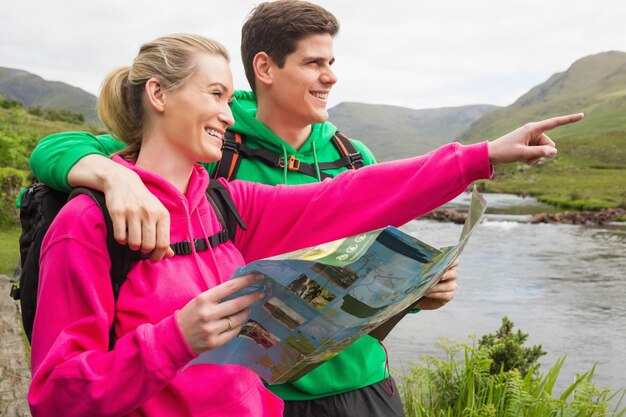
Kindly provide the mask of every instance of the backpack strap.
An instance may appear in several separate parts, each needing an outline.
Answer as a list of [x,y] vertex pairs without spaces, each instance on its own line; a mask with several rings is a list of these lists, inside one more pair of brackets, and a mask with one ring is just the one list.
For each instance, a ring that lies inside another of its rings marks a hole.
[[[140,259],[148,259],[151,254],[145,254],[138,251],[132,251],[127,245],[123,245],[115,240],[113,227],[111,218],[106,205],[105,196],[102,192],[85,187],[75,187],[69,195],[68,201],[81,194],[86,194],[95,202],[102,212],[104,217],[107,233],[107,247],[111,262],[110,275],[112,286],[114,301],[117,301],[119,294],[120,288],[127,278],[128,273],[133,263]],[[109,334],[109,351],[113,349],[115,344],[115,337],[114,328],[112,325]]]
[[103,193],[86,187],[78,187],[73,189],[69,196],[68,201],[80,194],[86,194],[95,202],[102,212],[104,217],[107,233],[107,247],[111,262],[110,276],[112,284],[114,299],[117,300],[120,288],[125,281],[128,273],[133,263],[140,259],[148,259],[151,254],[145,254],[138,251],[132,251],[127,245],[123,245],[115,240],[113,227],[111,218],[106,205],[105,197]]
[[247,227],[230,196],[230,194],[223,184],[218,181],[211,180],[207,189],[206,193],[208,200],[213,207],[223,229],[221,234],[215,235],[209,238],[210,243],[212,247],[216,246],[229,240],[234,241],[236,231],[238,226],[243,230],[247,230]]
[[213,175],[213,178],[223,177],[230,181],[234,176],[238,169],[241,161],[239,149],[243,141],[242,135],[239,133],[226,130],[222,148],[222,156]]
[[227,131],[225,135],[222,151],[222,157],[213,175],[214,179],[222,177],[229,181],[234,178],[241,162],[241,157],[256,159],[271,167],[284,168],[286,164],[289,170],[297,171],[317,179],[319,171],[320,179],[332,178],[333,175],[320,171],[345,167],[356,169],[363,167],[363,156],[354,146],[351,140],[341,132],[337,131],[331,140],[341,157],[333,162],[323,162],[316,165],[302,162],[292,155],[287,162],[283,157],[263,148],[255,149],[250,148],[244,144],[244,136],[237,132]]
[[364,166],[362,154],[356,148],[350,139],[346,135],[339,131],[336,132],[332,139],[333,143],[336,147],[342,157],[340,160],[345,162],[345,164],[341,166],[346,166],[350,169],[358,169]]

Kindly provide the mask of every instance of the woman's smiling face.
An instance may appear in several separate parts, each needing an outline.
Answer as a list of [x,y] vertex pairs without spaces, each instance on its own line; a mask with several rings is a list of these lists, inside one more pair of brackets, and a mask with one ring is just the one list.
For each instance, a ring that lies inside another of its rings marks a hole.
[[181,153],[192,162],[210,162],[219,160],[222,154],[221,149],[226,128],[233,125],[234,121],[230,107],[230,102],[233,96],[233,82],[230,67],[226,59],[222,55],[203,53],[199,53],[196,57],[195,73],[183,87],[164,93],[165,99],[164,123],[166,140],[172,145],[171,149]]

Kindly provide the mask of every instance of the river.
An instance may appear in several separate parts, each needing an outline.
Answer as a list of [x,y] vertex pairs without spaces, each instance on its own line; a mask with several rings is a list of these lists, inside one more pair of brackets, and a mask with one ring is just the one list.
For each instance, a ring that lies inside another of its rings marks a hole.
[[[528,215],[512,214],[543,211],[547,208],[533,199],[499,194],[485,194],[489,208],[484,220],[475,231],[461,256],[459,288],[455,299],[441,310],[420,312],[417,316],[405,318],[387,338],[385,343],[392,369],[400,373],[425,354],[445,355],[437,343],[442,336],[471,345],[470,335],[493,333],[500,327],[502,317],[507,316],[515,325],[514,330],[530,334],[525,346],[540,345],[548,353],[539,360],[544,372],[561,356],[568,355],[556,385],[559,391],[575,382],[576,373],[588,371],[596,364],[594,383],[601,387],[626,388],[626,225],[620,224],[598,227],[551,224],[527,224]],[[434,246],[453,245],[461,233],[461,225],[418,219],[403,227],[405,231]],[[467,204],[467,194],[452,202],[451,207],[461,208]]]

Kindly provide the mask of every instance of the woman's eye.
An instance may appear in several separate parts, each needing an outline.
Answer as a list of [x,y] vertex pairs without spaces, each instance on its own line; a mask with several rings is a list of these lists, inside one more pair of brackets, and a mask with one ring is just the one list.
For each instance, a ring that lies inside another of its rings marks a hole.
[[214,91],[212,94],[217,97],[220,98],[224,95],[223,94],[221,91]]

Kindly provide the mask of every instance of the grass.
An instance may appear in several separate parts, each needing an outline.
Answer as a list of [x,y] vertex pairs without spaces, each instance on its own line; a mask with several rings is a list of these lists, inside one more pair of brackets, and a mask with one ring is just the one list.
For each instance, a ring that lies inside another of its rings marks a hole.
[[542,165],[527,166],[522,164],[506,167],[497,167],[493,180],[482,182],[481,185],[486,192],[495,192],[532,195],[542,201],[564,209],[583,210],[594,210],[605,208],[626,207],[626,152],[623,147],[626,143],[626,132],[616,132],[614,137],[608,134],[591,140],[587,138],[579,138],[557,141],[559,152],[557,158],[545,161]]
[[445,360],[430,356],[424,358],[422,363],[415,364],[410,375],[405,376],[400,388],[407,417],[502,417],[509,416],[532,417],[564,416],[597,417],[625,417],[626,408],[620,409],[625,392],[623,389],[613,392],[609,389],[598,388],[593,383],[594,368],[578,376],[576,380],[560,394],[554,393],[554,388],[565,359],[561,358],[544,374],[530,371],[523,377],[517,369],[493,374],[490,372],[491,360],[488,349],[471,346],[454,342],[447,342],[443,347],[449,357]]
[[19,260],[19,237],[21,230],[20,226],[11,226],[11,227],[0,230],[0,274],[4,274],[10,276],[12,276],[15,270],[16,265]]
[[626,119],[626,97],[622,94],[616,96],[608,95],[591,96],[580,95],[556,98],[548,100],[538,100],[527,105],[518,104],[489,113],[469,129],[463,136],[463,142],[474,142],[488,138],[495,138],[529,121],[571,112],[586,111],[585,119],[581,122],[559,128],[549,132],[549,136],[557,143],[558,156],[540,166],[527,167],[522,164],[508,167],[497,167],[493,182],[484,183],[484,191],[532,195],[543,201],[565,209],[582,210],[593,210],[604,208],[626,207]]

